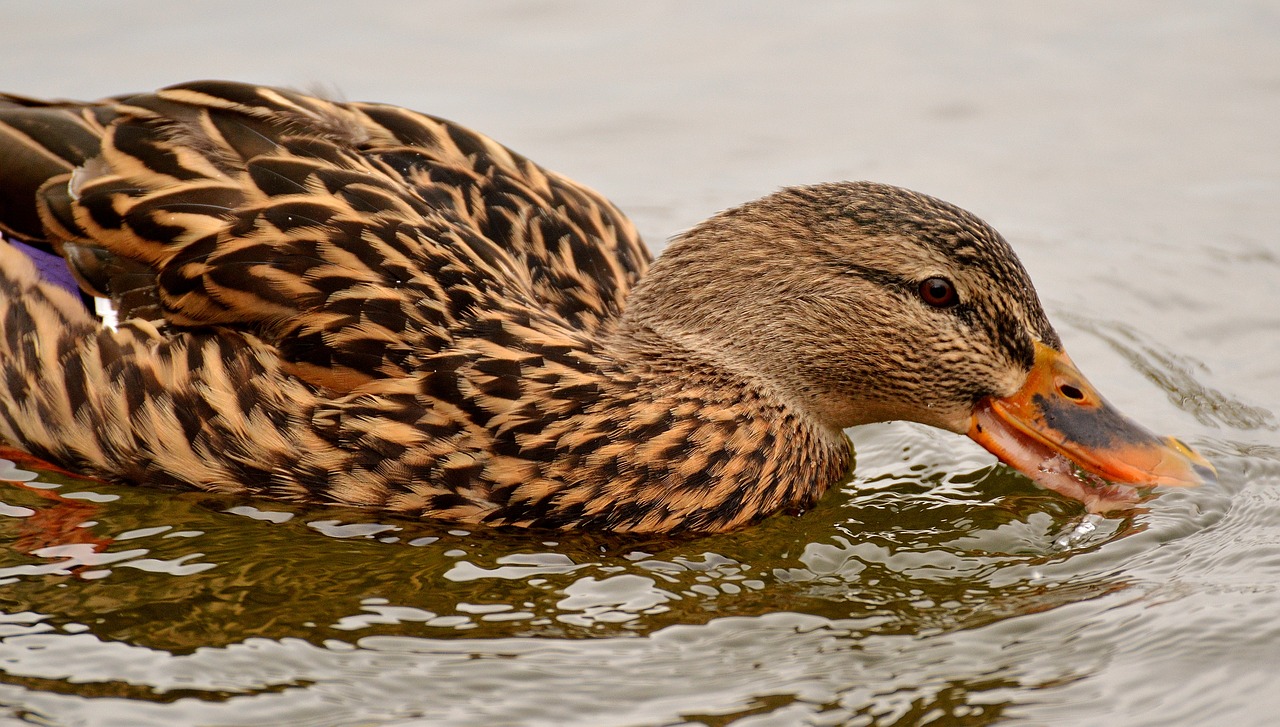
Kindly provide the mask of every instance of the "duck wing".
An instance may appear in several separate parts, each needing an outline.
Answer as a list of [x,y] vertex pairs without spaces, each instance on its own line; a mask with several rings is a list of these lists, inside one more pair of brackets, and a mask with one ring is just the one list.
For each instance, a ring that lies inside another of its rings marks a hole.
[[335,102],[284,90],[227,82],[197,82],[94,104],[46,103],[11,96],[0,102],[0,153],[21,160],[0,179],[0,223],[5,231],[62,253],[87,291],[113,299],[125,317],[150,319],[159,331],[213,327],[247,332],[276,347],[289,373],[330,390],[349,391],[372,380],[421,370],[423,356],[447,350],[480,312],[503,309],[550,319],[583,342],[620,313],[626,293],[648,266],[648,254],[630,222],[604,198],[523,158],[489,139],[440,119],[391,106]]

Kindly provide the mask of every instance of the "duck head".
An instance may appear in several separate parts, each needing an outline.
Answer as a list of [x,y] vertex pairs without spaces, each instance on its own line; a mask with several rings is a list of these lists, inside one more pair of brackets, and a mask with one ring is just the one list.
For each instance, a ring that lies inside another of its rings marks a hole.
[[1081,501],[1092,511],[1112,510],[1136,500],[1134,487],[1198,485],[1214,476],[1210,464],[1176,439],[1155,435],[1110,405],[1073,364],[1043,310],[1029,277],[1006,241],[986,223],[949,203],[896,187],[862,182],[791,188],[715,216],[672,243],[631,295],[623,325],[639,325],[759,385],[832,431],[877,421],[910,420],[966,435],[1038,483]]

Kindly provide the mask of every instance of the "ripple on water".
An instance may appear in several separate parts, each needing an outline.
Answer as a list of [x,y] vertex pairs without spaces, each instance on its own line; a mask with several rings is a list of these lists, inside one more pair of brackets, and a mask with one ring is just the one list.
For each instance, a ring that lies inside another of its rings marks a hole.
[[1061,316],[1074,327],[1102,340],[1118,353],[1137,371],[1158,387],[1177,408],[1190,414],[1203,424],[1222,426],[1241,431],[1263,430],[1275,431],[1278,426],[1275,414],[1265,408],[1251,405],[1234,396],[1205,385],[1199,378],[1208,370],[1205,364],[1187,355],[1174,352],[1132,326],[1116,321],[1098,321],[1066,313]]

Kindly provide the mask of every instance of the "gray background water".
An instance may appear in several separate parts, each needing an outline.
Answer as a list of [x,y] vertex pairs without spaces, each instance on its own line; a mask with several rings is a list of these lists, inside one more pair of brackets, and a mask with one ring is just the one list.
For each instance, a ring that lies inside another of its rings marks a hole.
[[1075,360],[1112,401],[1153,428],[1188,439],[1219,465],[1220,486],[1165,494],[1134,518],[1103,521],[1096,534],[1062,551],[1052,545],[1079,512],[1003,471],[964,439],[895,424],[852,432],[860,456],[855,480],[803,519],[779,518],[752,532],[684,544],[525,539],[433,530],[346,511],[318,512],[117,488],[42,475],[35,485],[0,487],[0,672],[0,701],[8,720],[63,724],[987,724],[1272,724],[1280,707],[1280,442],[1273,413],[1280,410],[1280,132],[1280,4],[1273,2],[521,2],[65,2],[37,4],[0,0],[0,89],[32,95],[90,98],[212,76],[322,90],[341,97],[397,103],[459,120],[607,194],[634,217],[652,246],[718,210],[789,184],[868,178],[926,191],[971,209],[1003,231],[1021,255]]

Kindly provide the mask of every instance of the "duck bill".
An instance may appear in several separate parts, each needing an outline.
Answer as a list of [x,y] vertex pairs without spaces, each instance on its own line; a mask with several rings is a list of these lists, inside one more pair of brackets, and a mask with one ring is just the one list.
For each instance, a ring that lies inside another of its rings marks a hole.
[[1119,412],[1099,394],[1064,353],[1037,342],[1035,364],[1021,389],[1009,397],[981,399],[972,415],[968,435],[1007,464],[1046,487],[1084,502],[1092,512],[1100,512],[1131,504],[1139,499],[1134,487],[1162,486],[1194,486],[1215,480],[1215,473],[1209,462],[1173,437],[1159,437]]

